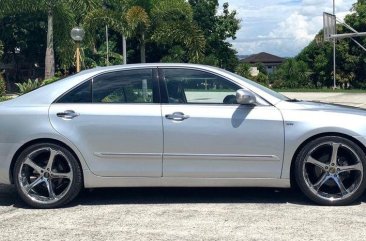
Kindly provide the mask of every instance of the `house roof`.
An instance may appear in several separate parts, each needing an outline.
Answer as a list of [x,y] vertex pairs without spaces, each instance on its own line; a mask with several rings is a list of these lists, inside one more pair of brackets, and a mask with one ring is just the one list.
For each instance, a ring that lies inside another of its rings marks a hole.
[[242,60],[243,62],[250,63],[280,63],[284,62],[285,59],[271,54],[264,52],[260,52],[262,53],[255,54],[248,57]]

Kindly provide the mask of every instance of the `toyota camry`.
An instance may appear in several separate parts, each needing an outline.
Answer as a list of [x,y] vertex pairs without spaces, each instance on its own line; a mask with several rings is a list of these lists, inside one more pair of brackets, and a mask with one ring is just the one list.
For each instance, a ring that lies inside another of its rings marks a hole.
[[40,88],[12,100],[0,103],[0,184],[14,184],[20,197],[28,204],[37,208],[52,208],[59,207],[73,200],[83,188],[122,187],[267,187],[287,188],[297,186],[308,198],[321,205],[344,205],[352,203],[364,192],[366,185],[364,173],[366,166],[366,110],[348,107],[290,99],[247,79],[227,71],[213,67],[187,64],[141,64],[96,68],[84,71]]

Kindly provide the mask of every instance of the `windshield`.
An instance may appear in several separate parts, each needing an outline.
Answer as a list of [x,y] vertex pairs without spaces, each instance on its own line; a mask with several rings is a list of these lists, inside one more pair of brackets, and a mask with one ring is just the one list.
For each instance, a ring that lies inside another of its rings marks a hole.
[[224,71],[226,72],[241,80],[242,80],[247,83],[261,90],[266,93],[275,97],[281,100],[286,101],[290,100],[289,98],[285,96],[266,87],[258,83],[243,77],[237,74],[228,71]]

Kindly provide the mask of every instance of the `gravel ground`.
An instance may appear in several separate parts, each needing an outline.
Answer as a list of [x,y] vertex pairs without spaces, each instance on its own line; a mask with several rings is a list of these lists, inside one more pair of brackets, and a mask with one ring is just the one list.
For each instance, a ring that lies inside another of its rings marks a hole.
[[[317,206],[310,202],[298,191],[283,189],[231,188],[136,188],[98,189],[85,191],[73,202],[65,208],[50,210],[30,209],[20,201],[13,186],[0,185],[0,240],[136,240],[211,240],[343,240],[362,241],[366,240],[366,195],[363,195],[359,203],[344,207],[327,207]],[[350,104],[355,106],[366,107],[366,94],[316,93],[284,93],[289,97],[301,99],[316,100]]]
[[50,210],[29,209],[19,200],[13,187],[9,186],[0,186],[0,240],[179,240],[292,240],[366,240],[366,203],[366,196],[362,197],[361,202],[351,206],[343,207],[323,207],[314,205],[305,198],[298,191],[283,189],[227,188],[153,188],[149,189],[143,188],[98,189],[83,192],[78,199],[66,208]]

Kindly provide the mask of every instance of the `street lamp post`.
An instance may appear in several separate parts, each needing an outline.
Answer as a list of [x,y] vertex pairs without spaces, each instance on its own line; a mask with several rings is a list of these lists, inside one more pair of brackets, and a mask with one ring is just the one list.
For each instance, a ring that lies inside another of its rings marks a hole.
[[74,27],[71,31],[70,36],[71,34],[71,38],[76,42],[76,68],[77,72],[80,72],[80,43],[83,39],[85,35],[85,31],[84,30],[82,27]]
[[15,47],[14,50],[15,56],[14,56],[16,71],[15,76],[17,81],[18,79],[19,81],[19,60],[18,55],[19,55],[21,51],[20,47]]

